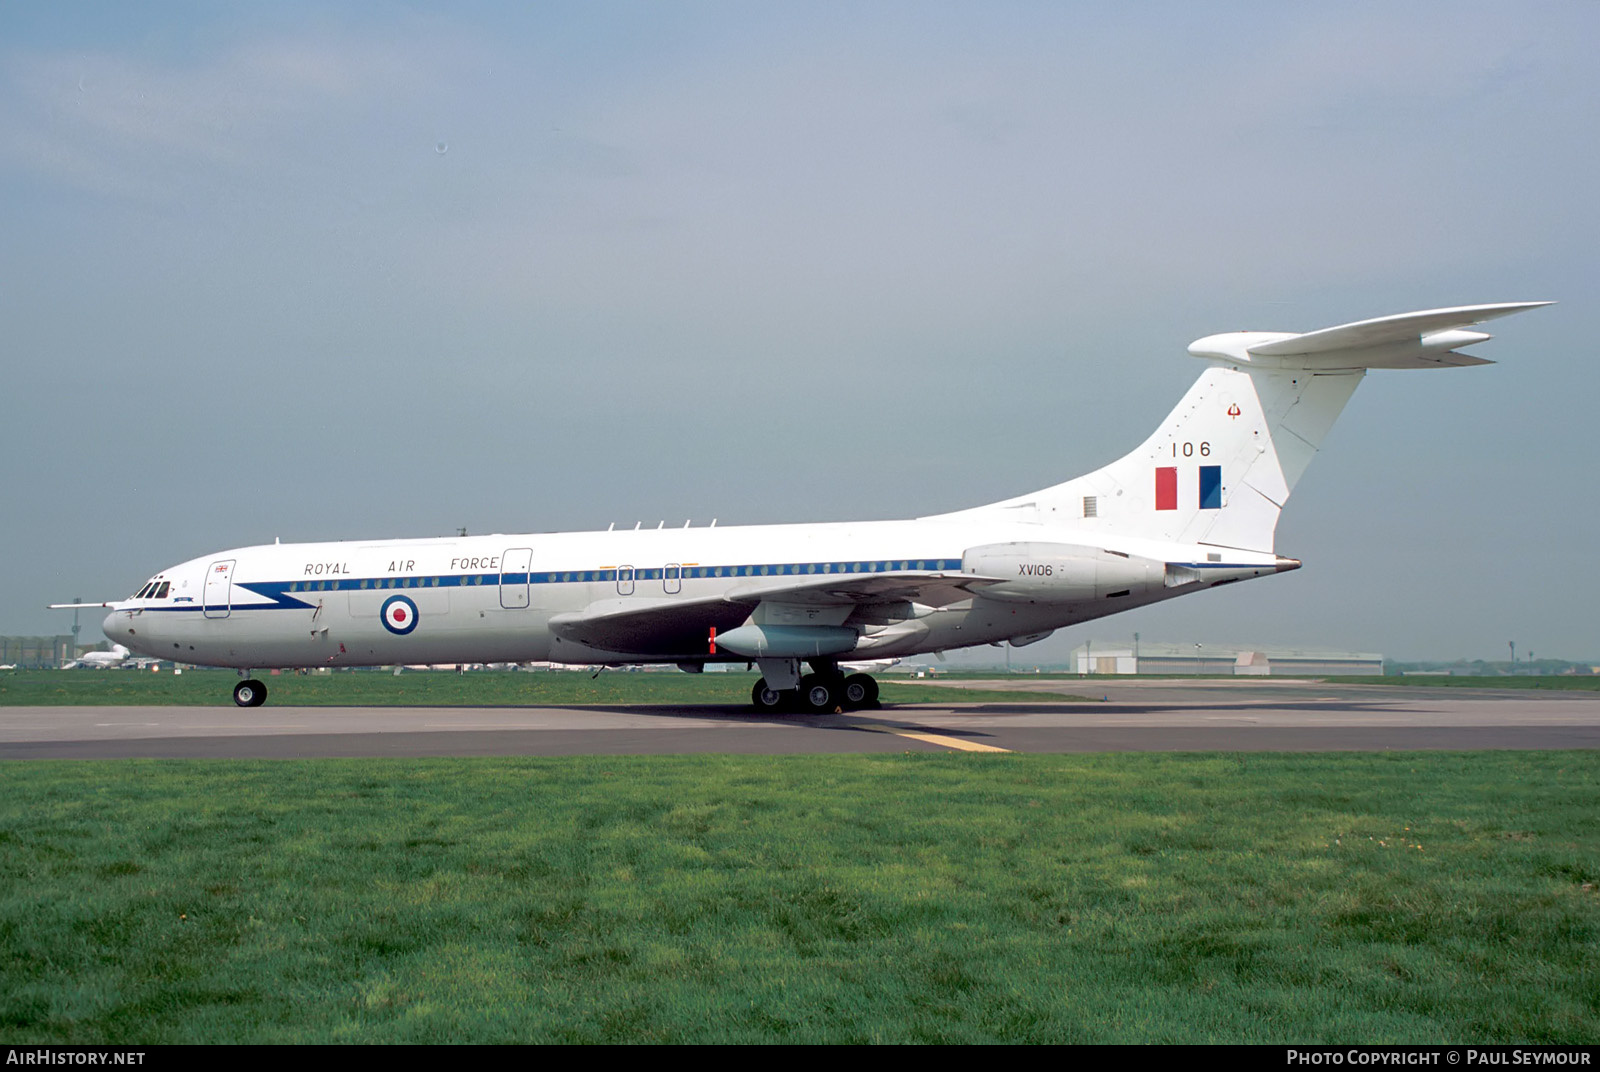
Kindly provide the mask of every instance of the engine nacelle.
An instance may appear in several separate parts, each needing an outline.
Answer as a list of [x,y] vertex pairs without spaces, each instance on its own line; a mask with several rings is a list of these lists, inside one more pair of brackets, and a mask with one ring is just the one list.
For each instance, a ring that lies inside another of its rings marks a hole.
[[963,554],[963,572],[1004,579],[1001,583],[978,590],[983,598],[1007,602],[1042,603],[1069,603],[1161,590],[1164,585],[1165,562],[1092,547],[1042,542],[1020,542],[977,546]]

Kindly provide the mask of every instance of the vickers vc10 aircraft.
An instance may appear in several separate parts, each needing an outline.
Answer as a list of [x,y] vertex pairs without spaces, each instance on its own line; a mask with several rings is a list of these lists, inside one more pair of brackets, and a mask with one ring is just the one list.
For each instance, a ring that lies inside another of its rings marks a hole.
[[829,711],[875,704],[878,686],[868,674],[841,672],[840,661],[891,658],[992,643],[1029,644],[1061,628],[1190,593],[1299,568],[1300,561],[1275,553],[1278,513],[1368,369],[1436,369],[1490,363],[1457,350],[1491,338],[1474,324],[1550,303],[1525,301],[1410,312],[1304,333],[1240,331],[1201,338],[1188,351],[1213,363],[1154,432],[1132,452],[1089,475],[989,505],[914,520],[614,531],[252,546],[207,554],[159,572],[128,599],[106,603],[105,635],[145,656],[242,670],[233,700],[242,707],[264,703],[266,690],[250,668],[536,661],[594,665],[671,663],[691,673],[717,662],[754,662],[763,675],[751,694],[757,710]]

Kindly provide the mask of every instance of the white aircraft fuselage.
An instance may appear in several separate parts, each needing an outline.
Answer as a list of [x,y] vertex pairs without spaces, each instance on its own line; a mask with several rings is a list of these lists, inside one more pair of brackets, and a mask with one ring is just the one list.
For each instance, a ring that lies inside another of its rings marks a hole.
[[[795,704],[813,710],[872,703],[877,687],[866,675],[843,676],[840,660],[894,658],[990,643],[1030,644],[1057,629],[1181,595],[1296,568],[1301,563],[1275,553],[1278,514],[1331,426],[1369,368],[1437,369],[1489,363],[1454,349],[1490,338],[1469,326],[1546,303],[1505,303],[1405,313],[1306,333],[1236,332],[1199,339],[1189,352],[1214,363],[1137,449],[1093,473],[1023,496],[953,513],[902,521],[638,530],[254,546],[208,554],[163,570],[130,599],[107,604],[106,636],[145,656],[236,668],[552,661],[573,664],[673,663],[695,672],[710,662],[756,662],[764,675],[753,696],[758,708]],[[260,681],[236,688],[236,703],[258,705],[266,695]]]
[[[893,657],[1021,639],[1204,587],[1279,572],[1299,564],[1265,553],[1125,538],[1104,549],[1099,534],[1066,528],[1042,534],[1038,525],[938,520],[663,529],[256,546],[220,552],[177,565],[157,576],[172,583],[166,598],[122,603],[103,623],[108,636],[147,656],[239,668],[531,661],[594,663],[749,661],[754,654],[717,646],[716,636],[739,628],[768,595],[869,577],[884,582],[884,598],[838,605],[797,603],[796,625],[859,630],[850,654]],[[1067,600],[1050,599],[1053,576],[1030,576],[1042,558],[1010,563],[1017,583],[996,595],[970,594],[957,586],[988,564],[968,549],[1046,543],[1056,547],[1125,555],[1123,571],[1104,571],[1098,589],[1091,574]],[[632,643],[606,640],[560,618],[613,602],[670,616],[676,607],[692,608],[695,627]],[[898,578],[922,592],[930,579],[948,579],[959,598],[941,607],[893,597]],[[1170,586],[1165,565],[1172,562],[1197,571],[1203,579]]]
[[91,651],[64,665],[62,669],[78,669],[82,668],[101,669],[111,669],[123,667],[132,654],[127,647],[117,644],[109,651]]

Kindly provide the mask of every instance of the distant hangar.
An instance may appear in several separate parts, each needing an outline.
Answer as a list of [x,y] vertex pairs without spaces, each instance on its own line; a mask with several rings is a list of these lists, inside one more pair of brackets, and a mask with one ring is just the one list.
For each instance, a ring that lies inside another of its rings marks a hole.
[[1197,643],[1140,643],[1133,647],[1089,642],[1072,651],[1070,664],[1074,672],[1087,675],[1149,674],[1166,675],[1311,676],[1357,675],[1372,676],[1383,675],[1383,654],[1280,647],[1224,645]]

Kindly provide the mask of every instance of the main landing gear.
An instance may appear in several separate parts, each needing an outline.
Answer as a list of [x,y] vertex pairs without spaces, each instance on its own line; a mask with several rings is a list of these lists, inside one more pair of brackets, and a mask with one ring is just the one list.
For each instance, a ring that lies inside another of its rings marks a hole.
[[239,682],[234,688],[233,693],[234,702],[241,707],[259,707],[265,702],[267,693],[265,685],[257,679],[247,679]]
[[844,675],[836,670],[807,674],[800,678],[798,688],[780,690],[769,687],[765,676],[757,681],[752,691],[752,705],[759,713],[795,712],[813,714],[832,713],[839,709],[852,710],[878,707],[879,686],[873,677],[860,673]]

